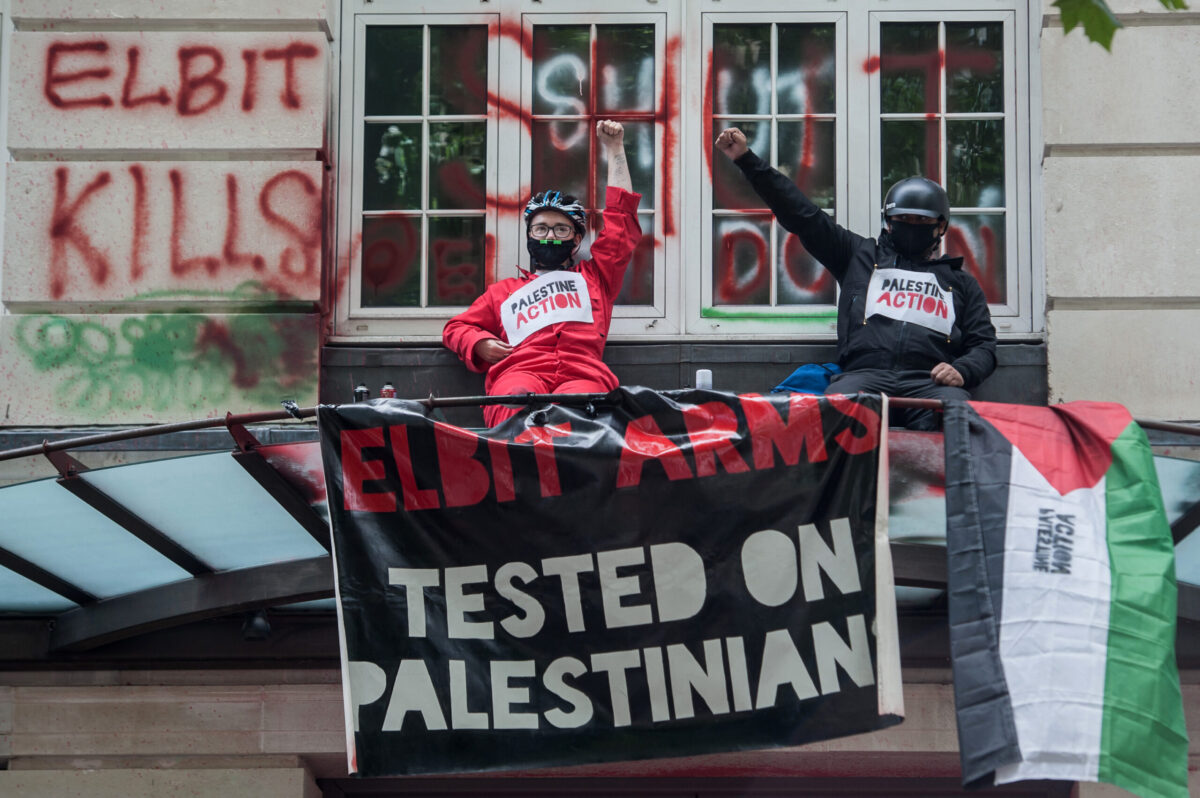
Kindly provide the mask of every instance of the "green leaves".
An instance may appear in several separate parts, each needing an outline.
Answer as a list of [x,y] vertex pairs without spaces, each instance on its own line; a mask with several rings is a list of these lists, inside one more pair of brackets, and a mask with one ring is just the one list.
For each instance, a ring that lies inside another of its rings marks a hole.
[[1122,26],[1103,0],[1054,0],[1053,5],[1060,9],[1064,31],[1069,32],[1078,25],[1082,25],[1086,36],[1106,49],[1111,51],[1111,42],[1116,30]]
[[[1078,25],[1082,25],[1086,36],[1110,51],[1112,39],[1117,29],[1123,26],[1103,0],[1054,0],[1053,5],[1060,9],[1064,31],[1069,32]],[[1183,10],[1189,8],[1184,0],[1158,0],[1167,10]]]

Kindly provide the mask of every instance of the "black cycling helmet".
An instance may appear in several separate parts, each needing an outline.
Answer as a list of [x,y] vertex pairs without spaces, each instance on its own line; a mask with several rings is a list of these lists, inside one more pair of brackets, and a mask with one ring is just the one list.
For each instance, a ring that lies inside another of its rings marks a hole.
[[556,190],[549,190],[535,194],[527,203],[523,215],[527,228],[529,227],[533,216],[540,211],[547,210],[556,211],[565,215],[570,219],[579,235],[586,235],[587,231],[585,210],[575,197]]
[[888,217],[903,214],[909,214],[948,221],[950,214],[950,207],[947,193],[939,184],[924,177],[914,176],[897,181],[887,192],[882,211],[883,220],[886,225]]

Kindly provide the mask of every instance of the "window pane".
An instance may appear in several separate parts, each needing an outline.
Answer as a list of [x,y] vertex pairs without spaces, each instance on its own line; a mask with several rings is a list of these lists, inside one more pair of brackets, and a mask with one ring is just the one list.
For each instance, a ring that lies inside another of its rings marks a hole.
[[882,113],[934,113],[939,111],[940,73],[940,59],[938,49],[938,23],[883,23],[880,27],[880,75],[881,109]]
[[736,218],[722,217],[714,218],[713,233],[713,297],[715,305],[764,305],[769,303],[770,289],[769,239],[772,216],[741,216]]
[[1003,22],[983,23],[946,23],[947,112],[1000,112],[1004,110],[1003,45]]
[[881,197],[886,195],[887,190],[897,181],[912,176],[923,176],[940,183],[940,156],[939,125],[936,119],[916,121],[881,121],[881,158],[882,174]]
[[654,111],[655,89],[655,51],[654,28],[650,25],[597,25],[596,64],[598,85],[597,106],[600,112],[614,111],[633,112],[637,111],[650,112]]
[[554,189],[574,196],[587,205],[587,179],[589,160],[590,125],[588,121],[534,122],[532,136],[532,192]]
[[369,210],[418,209],[421,205],[422,143],[421,123],[394,124],[369,123],[364,125],[363,208]]
[[580,115],[588,113],[590,106],[589,66],[590,62],[590,27],[586,25],[572,26],[538,26],[533,29],[533,113],[540,115]]
[[982,207],[1003,207],[1005,203],[1004,180],[1004,120],[947,121],[948,156],[947,161],[948,192],[951,206]]
[[428,269],[430,274],[427,302],[428,306],[468,305],[483,292],[485,280],[485,217],[438,217],[430,216],[429,223]]
[[797,236],[789,233],[777,225],[776,230],[780,246],[777,255],[777,302],[782,305],[795,304],[806,305],[835,304],[837,284],[831,273],[818,263],[805,249]]
[[429,209],[483,209],[486,203],[485,184],[486,160],[486,122],[431,122],[429,126],[430,190]]
[[420,282],[421,222],[419,217],[396,217],[364,218],[362,244],[362,306],[367,307],[398,306],[418,307],[420,299]]
[[803,24],[799,25],[779,25],[777,32],[778,49],[777,106],[778,114],[834,113],[836,109],[835,90],[835,26],[831,24]]
[[830,210],[834,209],[836,172],[836,123],[832,120],[816,120],[804,122],[778,122],[779,143],[778,147],[779,171],[793,180],[801,190],[821,208]]
[[[650,209],[654,207],[654,127],[652,122],[638,122],[624,121],[623,125],[625,132],[624,138],[625,148],[633,190],[643,195],[640,204],[641,209]],[[603,147],[598,147],[595,181],[597,193],[593,203],[598,206],[603,204],[607,182],[608,161]]]
[[713,101],[715,114],[770,114],[770,26],[766,24],[748,25],[714,25],[713,72]]
[[475,26],[431,26],[430,31],[430,88],[429,111],[430,115],[487,114],[487,26]]
[[638,214],[643,235],[633,255],[624,277],[622,288],[616,302],[621,305],[653,305],[654,295],[654,215]]
[[421,26],[373,26],[366,29],[365,87],[365,115],[421,115],[423,35]]
[[[765,207],[765,203],[754,191],[737,166],[714,148],[712,156],[713,172],[713,209],[744,209]],[[770,160],[770,124],[766,122],[757,122],[742,120],[714,120],[711,142],[725,127],[738,127],[747,137],[748,146],[763,160]]]
[[1006,300],[1007,292],[1005,215],[999,214],[962,214],[954,213],[945,238],[945,254],[964,257],[964,270],[976,278],[990,303],[1000,303]]

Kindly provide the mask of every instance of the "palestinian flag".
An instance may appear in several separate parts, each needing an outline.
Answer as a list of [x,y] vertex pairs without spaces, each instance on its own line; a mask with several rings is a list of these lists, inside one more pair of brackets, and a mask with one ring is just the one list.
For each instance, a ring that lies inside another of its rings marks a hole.
[[976,402],[947,403],[945,427],[951,645],[963,780],[967,786],[1035,779],[1109,782],[1142,796],[1187,796],[1187,740],[1174,648],[1177,609],[1173,545],[1147,439],[1123,406],[1079,401],[1047,408]]

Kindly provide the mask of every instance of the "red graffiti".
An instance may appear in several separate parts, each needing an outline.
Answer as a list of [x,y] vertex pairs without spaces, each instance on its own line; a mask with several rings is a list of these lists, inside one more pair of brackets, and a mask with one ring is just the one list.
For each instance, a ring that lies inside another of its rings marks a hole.
[[[217,76],[224,68],[224,57],[215,47],[207,46],[180,48],[179,61],[180,88],[177,98],[177,109],[180,115],[186,116],[200,114],[220,104],[224,98],[229,85]],[[211,62],[209,70],[198,75],[192,74],[192,61],[199,57],[207,57]],[[194,95],[201,90],[207,95],[203,101],[197,105],[192,104]]]
[[[988,303],[1000,303],[1005,301],[1004,290],[1005,275],[999,258],[995,231],[989,226],[981,225],[977,233],[982,249],[981,253],[975,251],[962,227],[951,224],[945,235],[945,251],[947,255],[963,257],[966,270],[975,277],[983,290]],[[982,268],[977,255],[982,255],[983,261]]]
[[295,80],[295,61],[299,58],[316,58],[319,54],[318,49],[310,44],[295,42],[282,49],[272,49],[264,51],[263,56],[264,60],[284,60],[284,89],[280,96],[283,107],[297,109],[301,107],[301,97],[296,93]]
[[[57,109],[106,108],[117,106],[111,92],[99,88],[114,76],[109,44],[104,38],[82,42],[56,42],[47,47],[42,94]],[[213,46],[199,45],[178,48],[178,83],[174,96],[174,107],[181,116],[201,115],[223,106],[234,78],[227,73],[225,53]],[[282,62],[282,89],[278,97],[282,107],[295,111],[303,105],[298,69],[298,61],[318,58],[321,54],[317,46],[304,42],[291,42],[284,47],[262,50],[263,61]],[[137,93],[143,53],[138,46],[129,46],[125,53],[126,67],[120,83],[119,108],[132,110],[146,105],[164,107],[172,105],[172,95],[167,85]],[[239,101],[242,111],[249,112],[256,107],[258,86],[258,50],[247,49],[241,52],[244,67]]]
[[149,225],[149,215],[144,170],[142,166],[133,163],[128,169],[134,184],[134,213],[133,242],[130,267],[130,275],[133,280],[140,280],[145,270],[142,253],[145,246],[145,240]]
[[662,91],[663,103],[657,120],[663,135],[663,158],[660,170],[662,231],[665,236],[672,236],[675,231],[674,208],[674,172],[678,138],[676,130],[680,123],[678,109],[674,101],[678,91],[678,81],[677,77],[681,55],[682,41],[681,37],[676,37],[667,42]]
[[236,177],[232,174],[226,174],[226,204],[227,208],[226,229],[222,252],[225,263],[231,266],[250,266],[257,271],[262,271],[265,266],[265,258],[258,254],[237,252],[236,248],[239,235],[239,221],[241,217],[238,204],[238,183]]
[[137,80],[138,66],[140,51],[138,47],[130,47],[127,51],[127,73],[122,86],[121,101],[121,106],[125,108],[134,108],[147,103],[154,103],[160,105],[170,105],[170,99],[166,89],[162,86],[155,92],[135,97],[133,93]]
[[234,371],[231,377],[232,384],[241,389],[253,388],[258,382],[258,375],[247,367],[247,358],[242,348],[236,344],[228,328],[219,321],[207,320],[200,329],[195,342],[195,349],[199,354],[211,348],[217,350],[229,361],[233,363]]
[[89,107],[108,107],[113,104],[111,97],[104,95],[94,95],[69,99],[62,97],[58,90],[59,87],[87,80],[98,80],[107,78],[113,73],[110,67],[83,69],[71,72],[62,72],[58,71],[60,57],[72,54],[85,53],[106,54],[109,48],[106,41],[90,41],[77,43],[54,43],[47,50],[44,86],[44,93],[48,101],[56,107],[62,109]]
[[[180,276],[202,271],[212,276],[224,269],[251,269],[261,273],[268,265],[267,255],[246,250],[242,232],[244,224],[270,225],[284,232],[291,243],[281,250],[276,269],[287,281],[270,286],[285,296],[294,293],[298,279],[307,282],[318,278],[320,270],[321,216],[321,192],[308,175],[297,170],[283,171],[269,179],[257,197],[259,216],[253,216],[242,208],[238,175],[228,172],[224,177],[225,225],[219,251],[195,253],[184,252],[184,243],[190,223],[190,207],[220,207],[221,197],[189,196],[186,171],[176,167],[166,172],[170,190],[170,249],[168,267],[171,274]],[[95,244],[83,218],[92,208],[128,201],[132,210],[128,276],[134,283],[145,278],[149,267],[159,264],[161,255],[150,252],[151,203],[147,169],[144,164],[128,165],[129,193],[122,196],[123,187],[111,190],[117,183],[111,170],[101,171],[72,197],[70,189],[70,170],[66,165],[55,170],[55,198],[49,226],[49,287],[52,298],[61,299],[67,292],[71,250],[81,259],[93,284],[106,285],[112,271],[111,255]],[[290,210],[286,216],[273,209],[287,193]]]
[[99,174],[86,186],[68,207],[67,200],[67,188],[69,173],[66,167],[59,167],[55,172],[55,200],[49,233],[51,248],[49,272],[51,297],[60,299],[65,291],[67,266],[66,253],[68,244],[76,248],[83,257],[94,281],[101,283],[107,279],[110,269],[109,257],[93,245],[87,235],[76,223],[76,217],[94,194],[111,183],[111,174],[106,171]]
[[705,157],[705,167],[711,182],[715,183],[713,165],[714,134],[713,99],[714,64],[714,55],[712,51],[706,53],[706,63],[703,84],[702,123],[700,133],[702,138],[701,149]]
[[477,278],[481,271],[478,263],[468,260],[473,254],[473,244],[469,241],[453,239],[442,239],[432,242],[431,249],[433,259],[435,288],[438,299],[447,303],[456,299],[462,304],[468,304],[479,295],[480,289]]
[[[760,289],[769,276],[770,272],[768,261],[766,241],[755,231],[742,229],[732,231],[722,236],[717,257],[717,301],[722,304],[742,304]],[[753,270],[748,276],[740,277],[737,272],[737,249],[742,245],[748,245],[753,251]]]
[[485,284],[490,284],[496,281],[496,243],[494,235],[489,233],[485,235],[484,260],[484,272]]
[[253,50],[243,50],[242,55],[244,64],[245,76],[241,101],[241,107],[243,111],[249,111],[253,109],[256,101],[257,79],[257,52]]
[[437,170],[435,178],[440,189],[440,194],[454,203],[453,207],[468,209],[480,209],[486,206],[487,198],[477,179],[471,176],[466,161],[454,160],[442,164]]
[[[307,231],[299,227],[290,219],[275,212],[271,205],[271,196],[285,182],[298,183],[304,193],[315,200],[319,209],[320,190],[306,174],[298,170],[287,170],[272,177],[264,186],[259,196],[259,208],[264,219],[271,224],[289,234],[299,246],[285,248],[281,256],[280,270],[283,274],[301,278],[312,278],[317,276],[318,260],[318,250],[321,239],[321,218],[310,219]],[[296,252],[297,248],[304,259],[304,268],[299,272],[290,265]]]
[[404,285],[412,268],[418,261],[421,233],[411,218],[402,216],[376,220],[369,229],[364,229],[362,247],[362,280],[365,286],[369,286],[375,295],[383,295],[390,289]]
[[789,233],[783,238],[783,249],[785,273],[795,287],[818,297],[828,294],[826,298],[831,304],[834,299],[834,279],[831,273],[820,265],[808,254],[797,236]]

